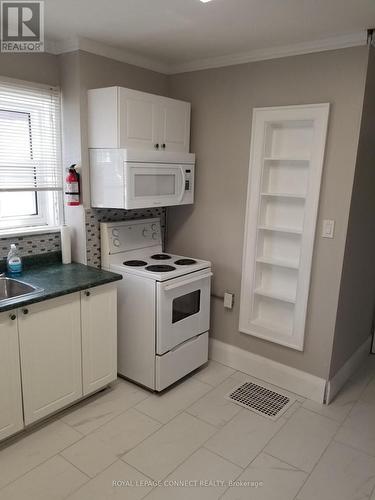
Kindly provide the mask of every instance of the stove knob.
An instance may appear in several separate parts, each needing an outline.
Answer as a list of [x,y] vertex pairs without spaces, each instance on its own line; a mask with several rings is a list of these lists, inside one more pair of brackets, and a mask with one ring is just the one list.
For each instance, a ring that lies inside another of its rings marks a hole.
[[115,247],[119,247],[120,245],[120,241],[117,239],[113,239],[113,244]]
[[117,229],[113,229],[112,231],[112,235],[117,238],[119,235],[119,230]]
[[143,229],[142,233],[143,237],[147,237],[149,232],[149,230],[147,229]]
[[152,232],[152,238],[153,240],[157,240],[158,238],[158,233],[154,232],[153,234]]
[[156,224],[152,224],[151,228],[153,231],[157,231],[157,225]]

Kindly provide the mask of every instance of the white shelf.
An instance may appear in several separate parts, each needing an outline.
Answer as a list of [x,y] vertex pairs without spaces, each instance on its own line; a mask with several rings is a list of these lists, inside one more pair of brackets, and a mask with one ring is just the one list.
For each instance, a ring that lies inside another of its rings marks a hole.
[[266,161],[285,162],[302,162],[307,163],[305,162],[310,162],[311,160],[307,158],[295,158],[289,157],[291,158],[285,157],[264,157],[263,160]]
[[269,290],[261,289],[262,288],[258,288],[254,290],[254,294],[269,298],[277,300],[284,302],[289,302],[287,303],[295,304],[296,302],[296,297],[289,296],[285,294],[275,293]]
[[251,324],[255,326],[275,333],[279,335],[287,336],[291,334],[291,331],[286,328],[284,328],[279,324],[275,324],[271,322],[259,319],[252,319]]
[[298,270],[299,268],[299,263],[280,259],[274,259],[262,257],[258,257],[256,260],[257,263],[265,264],[270,265],[292,269],[294,269]]
[[259,228],[257,229],[267,231],[281,232],[285,233],[301,235],[302,233],[302,229],[292,228],[284,227],[268,226],[262,225],[257,227]]
[[305,200],[306,198],[306,196],[301,194],[287,193],[267,192],[263,192],[262,191],[261,196],[268,197],[276,197],[285,198],[298,199]]

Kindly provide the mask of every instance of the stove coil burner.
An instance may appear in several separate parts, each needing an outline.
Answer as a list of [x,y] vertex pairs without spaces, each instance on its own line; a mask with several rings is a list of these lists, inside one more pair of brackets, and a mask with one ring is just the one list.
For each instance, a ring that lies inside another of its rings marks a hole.
[[140,267],[148,265],[146,264],[148,263],[142,260],[129,260],[124,262],[123,265],[134,267]]
[[175,262],[176,265],[180,265],[184,266],[187,265],[191,265],[196,264],[196,260],[186,258],[184,259],[180,259],[176,261]]
[[173,258],[170,255],[166,254],[155,254],[151,256],[152,259],[157,260],[167,260]]
[[152,272],[167,272],[174,271],[176,268],[172,266],[168,265],[150,265],[145,268],[145,269]]

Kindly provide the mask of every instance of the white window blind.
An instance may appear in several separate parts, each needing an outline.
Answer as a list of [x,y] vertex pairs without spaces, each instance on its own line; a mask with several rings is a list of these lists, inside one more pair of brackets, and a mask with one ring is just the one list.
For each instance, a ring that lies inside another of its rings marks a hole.
[[60,94],[57,88],[40,87],[22,83],[0,80],[0,192],[8,191],[57,191],[62,190],[61,148],[60,143]]

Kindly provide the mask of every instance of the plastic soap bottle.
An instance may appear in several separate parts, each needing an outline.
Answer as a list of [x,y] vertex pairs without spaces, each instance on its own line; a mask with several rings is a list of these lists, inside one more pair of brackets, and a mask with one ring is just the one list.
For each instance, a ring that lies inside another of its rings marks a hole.
[[18,274],[22,272],[22,260],[15,244],[11,244],[10,250],[7,257],[7,268],[9,273],[12,274]]

